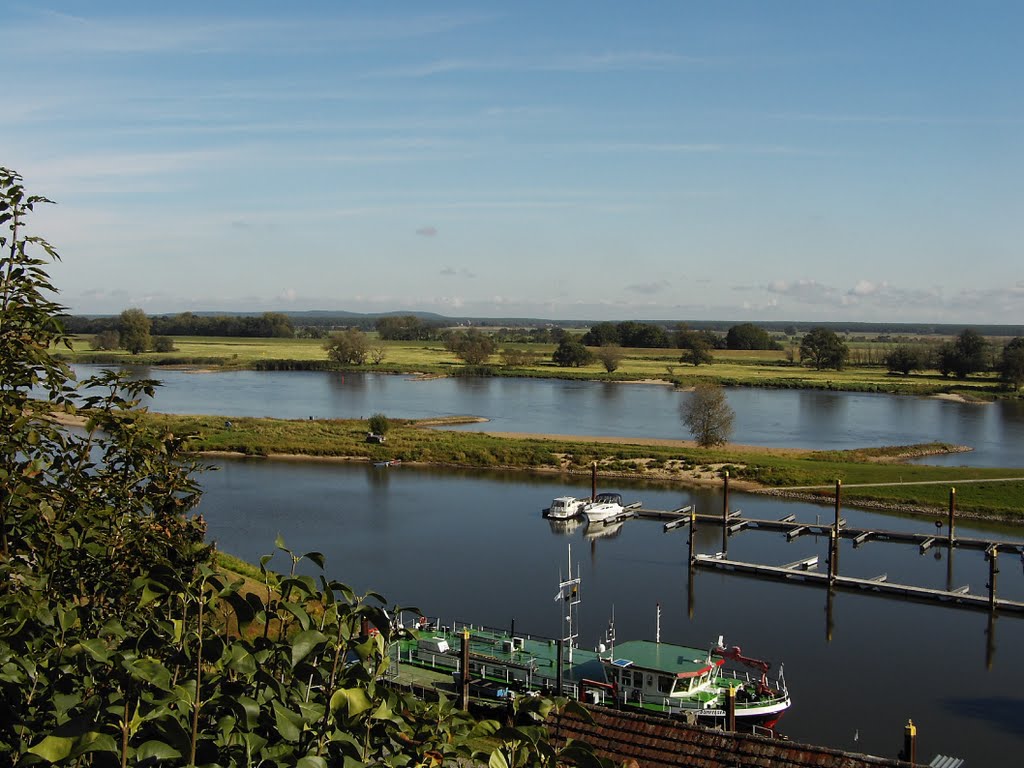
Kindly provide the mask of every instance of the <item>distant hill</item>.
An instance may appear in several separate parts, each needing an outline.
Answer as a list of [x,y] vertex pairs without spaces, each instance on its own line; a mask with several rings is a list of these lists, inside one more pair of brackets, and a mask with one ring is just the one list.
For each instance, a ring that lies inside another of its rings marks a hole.
[[[306,310],[274,313],[287,316],[297,326],[335,327],[352,325],[370,328],[378,318],[411,315],[431,325],[444,326],[472,326],[488,328],[512,327],[521,328],[588,328],[604,320],[557,320],[541,318],[515,317],[496,318],[447,316],[436,313],[411,310],[402,310],[374,313],[361,313],[342,310]],[[781,333],[795,330],[799,336],[816,327],[824,327],[836,332],[856,336],[928,336],[933,335],[952,336],[969,327],[985,336],[1006,337],[1024,336],[1024,325],[913,323],[835,321],[829,322],[794,320],[752,321],[767,331]],[[674,321],[637,319],[636,322],[673,329],[682,324],[694,330],[726,331],[743,320],[682,320]],[[266,312],[222,312],[212,310],[190,312],[196,317],[260,317]],[[84,315],[73,315],[72,319],[97,320],[117,317],[117,315]],[[181,313],[159,313],[151,317],[173,317]]]

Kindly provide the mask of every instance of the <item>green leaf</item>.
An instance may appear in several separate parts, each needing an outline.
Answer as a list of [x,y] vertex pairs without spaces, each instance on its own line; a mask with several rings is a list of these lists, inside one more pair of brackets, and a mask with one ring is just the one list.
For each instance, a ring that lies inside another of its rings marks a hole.
[[327,763],[324,758],[317,756],[306,756],[297,761],[296,768],[327,768]]
[[76,739],[70,757],[75,758],[90,752],[105,752],[117,754],[118,748],[116,741],[110,735],[96,732],[88,732]]
[[372,702],[368,697],[365,690],[361,688],[350,688],[336,691],[331,700],[331,711],[334,712],[344,707],[347,713],[350,717],[358,715],[372,706]]
[[287,551],[285,541],[280,533],[278,533],[275,539],[275,547],[281,550]]
[[305,554],[304,557],[317,565],[322,570],[325,566],[325,558],[323,554],[319,552],[313,551]]
[[306,630],[297,634],[292,642],[291,662],[293,668],[309,655],[316,647],[328,639],[325,635],[317,630]]
[[61,737],[49,735],[40,742],[28,750],[31,753],[39,756],[52,763],[60,762],[69,756],[74,745],[74,739],[69,737]]
[[250,652],[238,643],[231,644],[230,652],[231,658],[227,665],[230,669],[248,677],[254,675],[257,671],[258,667],[254,658]]
[[135,760],[140,762],[148,759],[161,760],[181,759],[182,754],[170,745],[160,741],[150,740],[141,745],[136,751],[134,756]]
[[488,768],[509,768],[509,764],[502,750],[500,748],[494,750],[491,754],[488,761]]
[[277,729],[282,738],[289,742],[298,742],[301,731],[302,720],[300,716],[290,711],[274,700],[273,705]]

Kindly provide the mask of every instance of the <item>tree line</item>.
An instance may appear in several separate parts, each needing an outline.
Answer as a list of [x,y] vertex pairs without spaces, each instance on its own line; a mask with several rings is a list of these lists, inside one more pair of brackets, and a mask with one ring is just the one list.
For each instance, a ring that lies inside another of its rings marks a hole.
[[[269,338],[292,338],[297,334],[292,320],[286,315],[278,312],[266,312],[259,315],[199,315],[189,311],[172,315],[147,315],[150,334],[160,336],[264,337]],[[113,331],[120,331],[124,321],[124,313],[118,316],[102,317],[67,316],[62,318],[66,331],[71,334],[92,335]],[[130,310],[145,314],[142,309]]]

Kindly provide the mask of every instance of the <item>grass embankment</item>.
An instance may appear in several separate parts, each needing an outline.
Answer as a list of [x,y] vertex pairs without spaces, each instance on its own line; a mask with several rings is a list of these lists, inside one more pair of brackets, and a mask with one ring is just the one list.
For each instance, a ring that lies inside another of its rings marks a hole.
[[[958,510],[967,513],[1024,520],[1024,469],[947,467],[900,463],[900,457],[936,454],[958,449],[944,444],[852,451],[813,452],[733,446],[704,450],[685,443],[645,443],[642,439],[598,442],[562,437],[500,437],[477,432],[426,429],[417,421],[394,422],[384,444],[365,443],[367,424],[361,420],[290,420],[246,418],[232,418],[230,428],[223,417],[147,414],[146,418],[175,434],[192,433],[191,450],[206,452],[233,452],[251,456],[287,455],[369,461],[393,460],[478,468],[502,468],[570,473],[588,473],[594,461],[602,478],[626,477],[678,484],[718,484],[724,470],[741,483],[777,489],[824,486],[799,493],[829,495],[836,478],[846,485],[879,484],[870,488],[846,488],[843,501],[850,504],[860,501],[915,507],[944,508],[950,486],[958,486]],[[985,482],[998,478],[1021,478],[1013,482]],[[921,482],[936,483],[932,485],[909,485]]]
[[[439,342],[399,342],[372,340],[370,345],[383,347],[385,356],[381,364],[359,366],[348,370],[390,373],[417,372],[438,375],[459,375],[469,372],[488,375],[621,381],[664,380],[684,387],[708,378],[729,386],[746,386],[919,394],[959,394],[968,398],[989,399],[1008,394],[993,376],[981,375],[962,381],[946,379],[933,370],[906,376],[889,374],[883,366],[851,366],[842,371],[818,371],[788,362],[783,351],[714,351],[715,364],[696,367],[679,362],[681,350],[624,348],[621,364],[614,373],[609,373],[597,362],[578,368],[562,368],[550,362],[554,344],[509,344],[502,347],[536,352],[536,361],[528,366],[509,368],[500,365],[500,355],[492,356],[490,366],[467,368]],[[60,357],[71,362],[92,362],[106,365],[129,364],[275,370],[332,370],[320,340],[304,339],[174,337],[175,352],[131,355],[125,351],[99,352],[90,351],[87,337],[75,338],[73,351],[54,350]]]

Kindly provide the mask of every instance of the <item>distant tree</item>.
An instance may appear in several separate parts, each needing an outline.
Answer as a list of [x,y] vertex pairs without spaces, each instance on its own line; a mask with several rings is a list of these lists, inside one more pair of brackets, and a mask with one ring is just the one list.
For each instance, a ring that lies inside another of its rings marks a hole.
[[726,347],[731,350],[778,350],[782,347],[771,336],[767,331],[751,323],[742,323],[729,328],[726,334]]
[[927,360],[923,350],[917,346],[901,344],[892,349],[886,356],[885,361],[889,372],[907,375],[913,370],[923,370],[926,366]]
[[835,332],[819,327],[813,329],[804,336],[800,346],[800,354],[801,360],[812,365],[818,370],[829,368],[840,370],[844,367],[849,355],[849,350]]
[[1001,378],[1015,390],[1020,388],[1024,382],[1024,338],[1018,337],[1012,340],[1003,348],[999,368]]
[[964,329],[952,343],[945,342],[939,346],[937,353],[937,367],[943,376],[953,375],[962,380],[972,373],[987,370],[989,345],[985,338],[972,329]]
[[386,356],[386,348],[382,345],[378,345],[371,348],[369,352],[371,360],[374,365],[380,365],[384,360]]
[[114,350],[120,347],[120,334],[115,330],[105,330],[95,335],[89,344],[93,350]]
[[613,343],[602,345],[595,355],[609,374],[616,371],[620,365],[623,355],[621,347]]
[[624,347],[655,348],[666,348],[670,346],[670,340],[664,327],[653,324],[628,321],[620,323],[616,326],[618,337],[617,342]]
[[390,423],[387,417],[382,413],[377,412],[373,414],[368,421],[368,428],[369,432],[379,435],[385,435],[390,428]]
[[553,362],[562,367],[580,367],[589,364],[592,359],[592,355],[581,342],[568,339],[561,342],[555,350],[552,357]]
[[690,328],[687,324],[681,323],[676,328],[673,334],[673,346],[680,349],[691,349],[696,345],[700,345],[710,349],[724,349],[726,345],[724,337],[709,330],[698,331]]
[[151,326],[151,321],[144,311],[138,308],[131,308],[123,311],[119,317],[120,346],[134,355],[141,353],[148,349],[151,344],[150,332]]
[[680,358],[680,362],[689,363],[696,366],[703,364],[711,365],[714,361],[710,346],[707,341],[699,334],[693,334],[685,343],[684,352]]
[[374,325],[381,339],[386,340],[428,340],[434,338],[437,330],[436,326],[427,323],[414,315],[404,315],[400,316],[388,316],[377,319]]
[[609,322],[596,323],[580,340],[585,346],[601,347],[612,344],[620,344],[620,339],[618,327],[614,324]]
[[176,351],[173,339],[169,336],[157,336],[153,338],[153,350],[159,353],[164,353]]
[[286,315],[282,313],[272,312],[266,312],[261,317],[259,321],[260,335],[273,338],[294,338],[295,332],[291,319]]
[[344,331],[333,333],[324,346],[329,360],[341,365],[361,365],[365,363],[368,346],[366,334],[356,328],[349,328]]
[[792,325],[788,325],[783,329],[783,333],[788,337],[792,337],[796,335],[798,331],[796,327]]
[[500,354],[503,366],[511,368],[523,367],[532,365],[536,360],[538,353],[534,350],[514,348],[504,348]]
[[681,406],[681,416],[684,423],[699,446],[706,448],[724,444],[728,441],[732,433],[735,413],[727,401],[724,390],[719,384],[711,382],[701,382],[695,386],[694,390]]
[[492,337],[475,328],[471,328],[467,331],[462,331],[452,334],[446,342],[447,349],[468,365],[483,365],[496,350],[496,345]]

